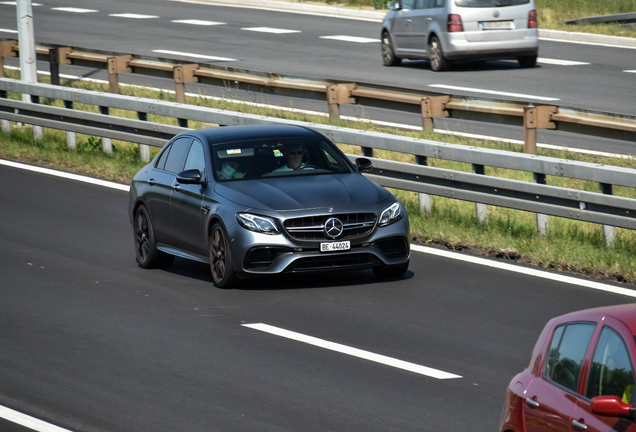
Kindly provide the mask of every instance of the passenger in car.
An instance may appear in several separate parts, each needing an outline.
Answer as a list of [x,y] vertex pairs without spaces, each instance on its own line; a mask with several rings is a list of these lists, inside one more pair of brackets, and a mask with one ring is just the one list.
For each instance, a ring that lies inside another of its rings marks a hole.
[[235,179],[239,179],[244,177],[244,173],[238,171],[239,167],[237,163],[232,161],[230,161],[223,164],[220,171],[217,171],[217,175],[218,175],[220,179],[224,180]]

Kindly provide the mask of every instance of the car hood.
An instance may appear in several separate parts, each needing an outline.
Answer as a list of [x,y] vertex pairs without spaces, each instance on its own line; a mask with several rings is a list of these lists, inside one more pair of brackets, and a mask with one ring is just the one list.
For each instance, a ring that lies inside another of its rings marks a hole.
[[332,175],[313,175],[272,178],[265,178],[254,180],[217,183],[214,189],[216,193],[229,200],[248,208],[283,211],[328,207],[342,207],[372,205],[386,200],[390,195],[388,191],[376,185],[359,174],[334,174]]

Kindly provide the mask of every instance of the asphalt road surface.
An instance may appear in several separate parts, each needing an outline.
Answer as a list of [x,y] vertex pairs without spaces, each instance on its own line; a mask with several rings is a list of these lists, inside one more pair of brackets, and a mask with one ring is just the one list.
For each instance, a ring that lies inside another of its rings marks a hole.
[[[380,281],[369,271],[319,275],[286,276],[246,282],[235,290],[220,290],[213,286],[208,265],[177,259],[169,270],[142,270],[136,263],[128,215],[127,192],[0,165],[0,374],[0,406],[72,431],[164,432],[183,431],[404,431],[497,430],[507,382],[524,367],[539,331],[551,317],[582,308],[630,302],[629,297],[413,251],[410,270],[401,280]],[[277,332],[293,331],[299,341],[253,328],[252,324],[263,324]],[[22,427],[0,419],[0,431],[22,431]],[[460,376],[448,379],[434,378],[440,371]],[[376,354],[393,360],[382,363],[372,361]],[[308,337],[320,339],[319,344],[307,344]],[[356,349],[365,351],[361,357],[350,355]],[[394,366],[407,361],[411,370]],[[339,343],[337,351],[323,347]]]
[[[102,2],[95,0],[53,0],[35,3],[33,8],[36,41],[160,57],[178,58],[188,62],[209,63],[277,73],[375,84],[461,95],[545,103],[617,113],[636,115],[636,52],[634,48],[581,44],[542,40],[540,44],[540,57],[536,68],[520,69],[516,61],[480,62],[458,65],[453,71],[441,73],[432,72],[427,61],[405,61],[402,67],[386,68],[381,65],[379,37],[380,23],[348,19],[204,4],[157,0],[137,0],[125,2]],[[634,154],[634,145],[623,141],[592,139],[577,135],[540,131],[539,142],[615,153]],[[187,91],[325,112],[327,103],[235,91],[189,84]],[[439,122],[439,127],[467,133],[523,140],[521,129],[473,122],[452,122]],[[342,114],[416,126],[422,122],[418,116],[352,105],[343,107]],[[11,2],[0,2],[0,37],[17,38],[15,8]],[[134,82],[171,89],[172,82],[123,74],[120,82]],[[106,75],[102,72],[63,67],[61,71],[105,79]],[[7,58],[7,65],[17,65],[16,60]]]

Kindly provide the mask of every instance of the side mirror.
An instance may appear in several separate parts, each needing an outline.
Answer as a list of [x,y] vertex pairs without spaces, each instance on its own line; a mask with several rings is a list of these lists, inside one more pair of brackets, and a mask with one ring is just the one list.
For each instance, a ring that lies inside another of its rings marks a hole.
[[401,7],[401,2],[398,1],[394,1],[390,3],[387,6],[388,9],[394,11],[399,10],[403,7]]
[[616,396],[598,396],[591,399],[591,409],[594,414],[609,416],[631,416],[633,405],[623,403],[620,397]]
[[360,173],[364,173],[369,172],[372,170],[373,166],[372,162],[368,159],[364,158],[358,158],[355,160],[356,166],[357,168]]
[[190,169],[181,172],[177,176],[177,181],[182,184],[203,184],[201,172],[197,169]]

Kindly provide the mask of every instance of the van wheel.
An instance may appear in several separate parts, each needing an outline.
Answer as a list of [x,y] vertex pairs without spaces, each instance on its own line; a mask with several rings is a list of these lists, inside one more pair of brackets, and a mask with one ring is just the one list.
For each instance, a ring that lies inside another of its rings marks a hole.
[[527,56],[521,57],[517,59],[519,64],[521,68],[530,68],[535,67],[537,61],[537,57],[536,55],[534,56]]
[[440,41],[437,37],[432,37],[429,43],[429,57],[432,71],[442,71],[450,69],[451,63],[444,57]]
[[397,66],[401,64],[401,59],[396,57],[395,54],[390,37],[387,32],[383,32],[382,37],[382,43],[381,48],[383,64],[386,66]]

